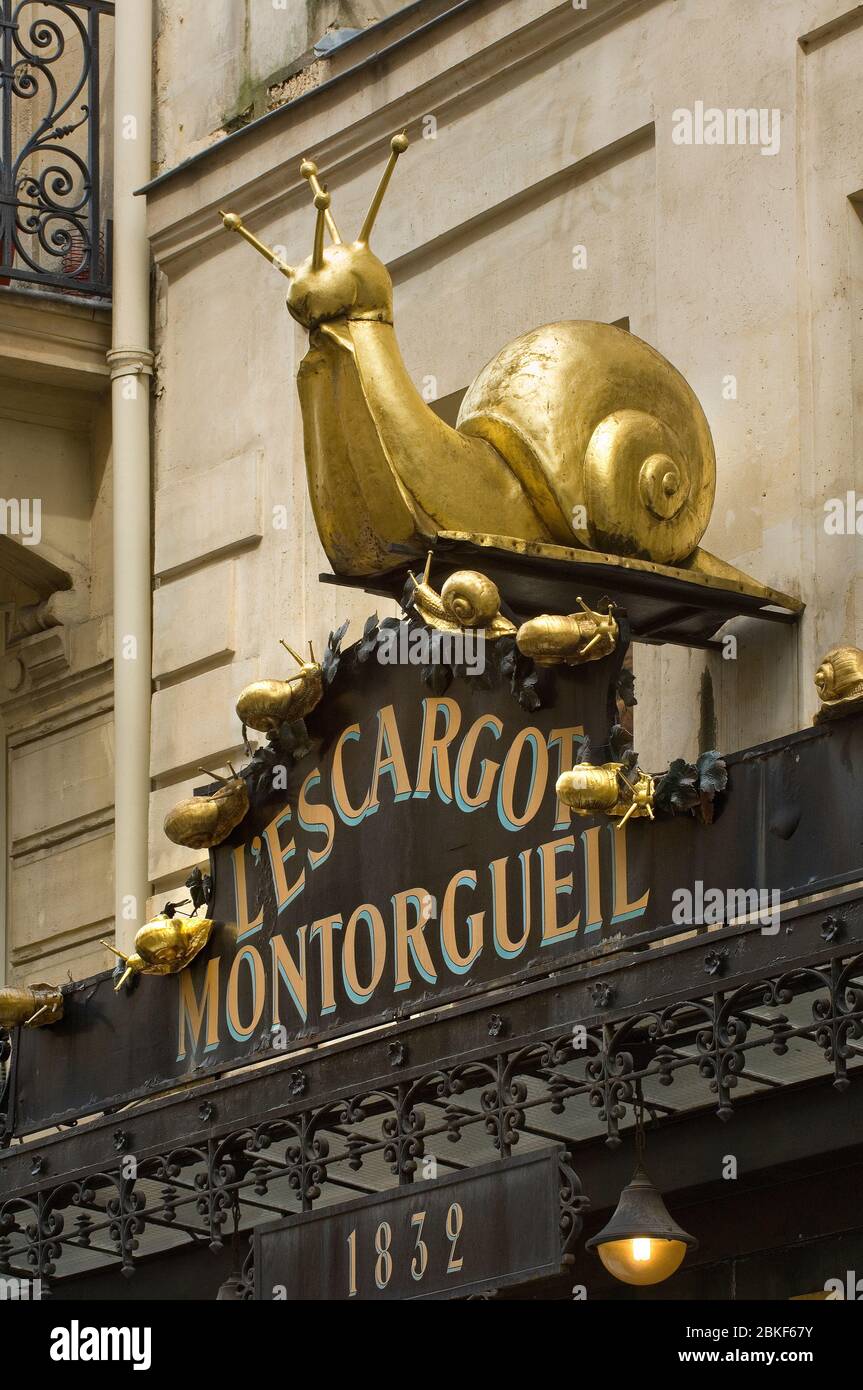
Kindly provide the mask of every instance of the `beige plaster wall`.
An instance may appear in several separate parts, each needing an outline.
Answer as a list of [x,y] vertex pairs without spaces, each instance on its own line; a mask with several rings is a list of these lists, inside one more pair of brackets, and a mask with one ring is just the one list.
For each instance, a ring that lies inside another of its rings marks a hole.
[[[53,382],[0,376],[0,492],[5,497],[39,499],[43,532],[38,545],[22,547],[34,588],[8,595],[16,599],[4,614],[0,659],[0,706],[6,810],[7,860],[5,971],[11,982],[76,979],[109,965],[110,957],[97,938],[112,932],[113,752],[111,677],[111,521],[110,415],[105,390],[72,388],[58,368]],[[71,587],[52,592],[51,566],[67,574]],[[12,303],[0,297],[0,334]]]

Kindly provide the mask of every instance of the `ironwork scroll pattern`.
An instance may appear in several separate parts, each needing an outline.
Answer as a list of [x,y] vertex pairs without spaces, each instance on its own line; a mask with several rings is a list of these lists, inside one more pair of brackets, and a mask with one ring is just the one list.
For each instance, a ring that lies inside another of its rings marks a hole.
[[[658,1099],[682,1075],[702,1082],[704,1102],[723,1120],[732,1118],[736,1091],[760,1055],[787,1056],[797,1039],[818,1050],[837,1090],[850,1085],[849,1065],[863,1036],[863,955],[802,969],[614,1019],[577,1025],[553,1038],[507,1048],[500,1040],[488,1055],[396,1078],[315,1106],[308,1086],[290,1088],[283,1115],[140,1160],[135,1178],[124,1177],[123,1154],[97,1174],[51,1187],[34,1148],[34,1190],[9,1197],[0,1207],[0,1272],[50,1281],[61,1276],[64,1251],[84,1248],[109,1258],[127,1275],[133,1274],[145,1232],[162,1228],[218,1252],[225,1247],[232,1217],[239,1211],[245,1236],[255,1222],[423,1178],[428,1157],[445,1166],[462,1167],[454,1155],[470,1134],[487,1149],[481,1157],[466,1155],[467,1162],[486,1161],[489,1149],[505,1161],[520,1142],[563,1142],[566,1152],[561,1175],[561,1250],[566,1255],[578,1233],[586,1200],[577,1178],[578,1154],[571,1137],[550,1128],[557,1116],[600,1119],[608,1146],[619,1146],[641,1095],[650,1124],[661,1123],[665,1108]],[[805,995],[809,1012],[794,1023],[786,1009]],[[127,1112],[123,1137],[134,1148],[134,1112]],[[240,1282],[246,1298],[252,1294],[248,1267]]]
[[[100,137],[100,22],[115,11],[109,0],[0,0],[0,284],[15,280],[101,296],[110,294],[101,198]],[[79,131],[76,149],[69,141]]]

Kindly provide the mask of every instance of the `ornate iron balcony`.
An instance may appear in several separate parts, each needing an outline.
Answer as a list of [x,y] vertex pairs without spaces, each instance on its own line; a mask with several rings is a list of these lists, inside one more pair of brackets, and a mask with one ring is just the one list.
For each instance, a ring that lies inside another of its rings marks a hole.
[[100,151],[104,138],[101,97],[100,30],[104,19],[113,16],[114,4],[101,0],[0,0],[0,287],[15,281],[96,296],[110,295],[110,227],[104,213]]

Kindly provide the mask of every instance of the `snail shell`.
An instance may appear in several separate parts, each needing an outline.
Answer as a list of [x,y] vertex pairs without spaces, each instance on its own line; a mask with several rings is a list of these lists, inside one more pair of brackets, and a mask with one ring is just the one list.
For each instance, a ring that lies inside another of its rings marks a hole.
[[154,920],[143,925],[135,936],[135,952],[143,963],[142,969],[148,973],[168,974],[175,973],[187,966],[208,941],[214,925],[213,920],[202,918],[184,918],[160,914]]
[[618,763],[599,766],[583,763],[575,766],[571,771],[562,773],[556,784],[556,793],[559,799],[578,814],[584,816],[600,811],[609,812],[619,803],[620,792],[617,776]]
[[317,662],[304,664],[296,675],[287,680],[263,680],[251,684],[243,690],[237,702],[236,711],[243,724],[259,732],[275,733],[284,722],[291,722],[304,718],[320,703],[324,692],[322,668]]
[[468,629],[480,629],[491,639],[516,632],[514,625],[500,614],[500,593],[494,582],[479,572],[468,570],[459,570],[450,575],[444,583],[439,596],[425,581],[417,585],[413,600],[414,606],[427,623],[438,630],[458,632]]
[[863,651],[853,646],[840,646],[826,653],[815,674],[814,680],[820,699],[820,707],[814,718],[814,723],[852,713],[863,705]]
[[0,1027],[7,1028],[30,1025],[30,1020],[39,1015],[33,1026],[42,1026],[59,1021],[63,1016],[64,1000],[62,992],[58,987],[46,984],[37,984],[30,986],[12,986],[0,989]]
[[863,652],[852,646],[840,646],[828,652],[816,671],[814,681],[822,703],[828,705],[863,697]]
[[214,847],[223,842],[245,816],[249,807],[248,789],[242,778],[236,777],[227,780],[212,795],[192,797],[181,801],[168,812],[164,822],[164,831],[168,839],[177,844],[197,849]]
[[670,564],[682,562],[696,549],[709,521],[715,490],[715,456],[710,430],[697,398],[681,374],[647,343],[612,325],[574,321],[548,325],[517,338],[482,370],[463,399],[456,427],[487,440],[505,457],[555,541],[572,545],[573,534],[585,547]]

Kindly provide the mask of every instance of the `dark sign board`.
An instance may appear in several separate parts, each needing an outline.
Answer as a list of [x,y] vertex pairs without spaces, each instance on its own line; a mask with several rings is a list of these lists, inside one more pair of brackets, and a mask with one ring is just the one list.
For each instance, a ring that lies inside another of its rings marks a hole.
[[441,1299],[462,1297],[558,1273],[563,1269],[559,1166],[562,1149],[550,1148],[431,1181],[423,1181],[290,1218],[255,1231],[255,1298],[266,1301],[348,1301]]
[[858,770],[863,763],[863,718],[838,720],[728,758],[729,786],[712,825],[687,814],[633,820],[624,827],[605,817],[578,818],[556,800],[556,776],[579,757],[579,736],[590,735],[592,761],[602,761],[614,707],[617,658],[541,673],[539,709],[526,709],[513,698],[509,680],[458,676],[443,693],[433,694],[414,664],[360,664],[346,653],[332,686],[307,721],[311,748],[296,760],[287,753],[256,774],[249,816],[212,855],[215,927],[208,946],[179,977],[139,977],[118,995],[108,974],[68,988],[63,1022],[17,1033],[11,1128],[21,1133],[165,1088],[190,1076],[218,1073],[304,1043],[352,1032],[519,980],[544,975],[653,930],[682,931],[681,889],[699,906],[708,891],[795,895],[863,877],[863,827],[850,809],[858,803]]

